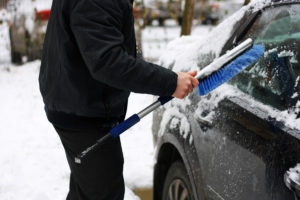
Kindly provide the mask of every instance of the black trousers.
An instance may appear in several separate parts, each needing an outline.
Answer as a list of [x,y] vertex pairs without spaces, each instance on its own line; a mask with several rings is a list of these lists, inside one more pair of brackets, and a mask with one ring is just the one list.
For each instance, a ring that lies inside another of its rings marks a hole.
[[111,127],[96,128],[91,130],[68,130],[54,126],[62,142],[71,171],[70,178],[69,192],[66,200],[124,200],[124,191],[125,191],[123,175],[123,164],[124,162],[121,144],[119,138],[108,141],[101,147],[91,154],[80,164],[77,164],[73,161],[76,155],[95,143],[96,140],[103,136],[109,131]]

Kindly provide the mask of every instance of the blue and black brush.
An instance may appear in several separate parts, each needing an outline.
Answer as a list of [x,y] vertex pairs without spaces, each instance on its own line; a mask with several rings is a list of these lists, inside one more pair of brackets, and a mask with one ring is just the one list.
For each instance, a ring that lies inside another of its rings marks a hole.
[[[259,59],[264,53],[264,45],[253,45],[252,39],[248,39],[242,43],[213,62],[198,73],[197,78],[200,82],[198,86],[199,91],[199,95],[205,95],[212,91],[235,76],[236,75]],[[173,97],[159,97],[158,100],[138,113],[133,115],[124,121],[113,128],[103,137],[96,141],[96,143],[82,152],[75,158],[75,162],[79,164],[83,161],[81,160],[86,157],[88,153],[92,152],[100,146],[106,141],[111,138],[117,138],[121,134],[140,121],[144,117],[162,105],[163,105],[173,99]]]

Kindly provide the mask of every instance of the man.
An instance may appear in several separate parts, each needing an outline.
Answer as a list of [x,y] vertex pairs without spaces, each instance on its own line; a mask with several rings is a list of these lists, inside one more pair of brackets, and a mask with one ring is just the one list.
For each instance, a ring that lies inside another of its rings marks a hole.
[[179,98],[183,98],[191,92],[198,85],[198,81],[194,77],[197,72],[185,73],[180,72],[176,73],[164,68],[136,58],[136,51],[132,7],[132,2],[128,0],[53,0],[52,8],[45,39],[41,69],[39,78],[40,88],[43,98],[48,119],[54,126],[63,144],[71,171],[69,193],[66,199],[75,200],[122,200],[124,196],[123,163],[123,155],[119,139],[111,140],[105,144],[80,165],[74,164],[74,157],[83,150],[93,144],[109,130],[119,122],[123,120],[126,112],[127,102],[130,91],[141,93],[145,93],[162,96],[173,96]]

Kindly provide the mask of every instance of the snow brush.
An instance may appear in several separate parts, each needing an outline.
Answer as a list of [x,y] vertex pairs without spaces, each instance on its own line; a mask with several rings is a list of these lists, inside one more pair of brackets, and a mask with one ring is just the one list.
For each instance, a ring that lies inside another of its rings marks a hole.
[[[207,94],[232,78],[236,75],[259,59],[264,53],[264,45],[253,45],[253,41],[249,38],[239,45],[214,61],[212,63],[201,70],[196,77],[199,81],[198,90],[199,88],[199,95],[202,96]],[[173,97],[159,97],[157,101],[153,103],[138,113],[133,115],[124,121],[113,128],[104,136],[98,140],[97,140],[95,144],[89,147],[78,155],[75,159],[75,163],[81,164],[83,159],[91,152],[95,150],[108,140],[116,138],[121,134],[133,126],[137,123],[144,117],[162,105],[163,105],[173,99]]]

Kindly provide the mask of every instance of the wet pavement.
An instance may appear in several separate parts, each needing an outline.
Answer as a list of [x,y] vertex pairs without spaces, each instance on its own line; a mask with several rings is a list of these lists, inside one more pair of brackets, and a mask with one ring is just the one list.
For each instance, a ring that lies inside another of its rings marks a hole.
[[151,188],[137,188],[139,189],[135,189],[133,190],[135,194],[139,197],[140,197],[141,200],[153,200],[153,189]]

